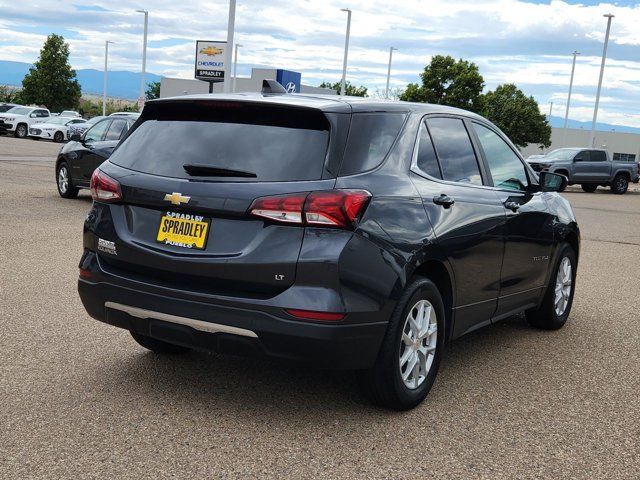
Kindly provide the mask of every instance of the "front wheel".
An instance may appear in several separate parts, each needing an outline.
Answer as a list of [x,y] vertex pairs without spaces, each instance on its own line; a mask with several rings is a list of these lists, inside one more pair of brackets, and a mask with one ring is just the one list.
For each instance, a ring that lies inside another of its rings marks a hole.
[[62,143],[64,140],[64,133],[59,131],[55,133],[53,138],[54,142],[58,143]]
[[61,162],[58,166],[56,173],[56,180],[58,192],[61,197],[66,198],[73,198],[77,197],[79,190],[78,188],[73,186],[72,180],[70,176],[70,171],[67,162]]
[[557,330],[565,325],[571,309],[574,295],[577,260],[575,252],[569,244],[563,243],[560,248],[554,268],[542,302],[538,308],[528,310],[524,313],[528,322],[532,327],[548,330]]
[[15,137],[20,138],[26,138],[28,133],[27,125],[23,124],[18,124],[16,128],[15,133]]
[[618,174],[614,179],[611,184],[611,192],[615,194],[623,194],[627,192],[629,182],[628,178],[622,174]]
[[376,363],[371,369],[361,372],[358,378],[367,396],[376,404],[394,410],[407,410],[415,407],[422,402],[429,392],[436,378],[444,345],[444,322],[445,314],[442,298],[435,284],[426,278],[417,277],[408,286],[398,303],[389,323]]
[[598,186],[597,184],[582,184],[581,186],[582,190],[588,193],[592,193],[595,192]]

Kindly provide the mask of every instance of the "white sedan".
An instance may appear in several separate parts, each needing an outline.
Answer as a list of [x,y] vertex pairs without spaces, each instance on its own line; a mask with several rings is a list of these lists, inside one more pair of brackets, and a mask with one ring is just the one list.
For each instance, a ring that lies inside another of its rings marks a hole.
[[72,124],[85,123],[87,121],[81,118],[57,117],[53,117],[45,123],[39,123],[30,127],[29,132],[30,137],[46,139],[52,140],[59,143],[69,139],[69,128]]

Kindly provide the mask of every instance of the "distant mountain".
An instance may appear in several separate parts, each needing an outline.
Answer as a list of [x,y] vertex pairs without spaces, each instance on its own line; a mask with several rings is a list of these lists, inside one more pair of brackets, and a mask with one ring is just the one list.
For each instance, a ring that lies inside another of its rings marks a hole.
[[[601,123],[596,123],[596,131],[611,131],[612,129],[616,132],[640,134],[640,128],[629,127],[625,126]],[[571,129],[582,129],[590,131],[591,129],[592,122],[588,121],[578,121],[569,119],[567,125]],[[564,128],[564,117],[549,116],[549,122],[553,128]]]
[[[139,95],[140,81],[140,73],[127,71],[108,71],[108,97],[113,97],[131,100],[137,99]],[[28,72],[31,64],[21,62],[5,61],[0,60],[0,85],[5,85],[20,86],[24,77]],[[78,80],[81,86],[82,94],[102,94],[103,84],[103,71],[92,69],[81,69],[76,71]],[[144,75],[147,83],[159,81],[162,77],[148,72]]]

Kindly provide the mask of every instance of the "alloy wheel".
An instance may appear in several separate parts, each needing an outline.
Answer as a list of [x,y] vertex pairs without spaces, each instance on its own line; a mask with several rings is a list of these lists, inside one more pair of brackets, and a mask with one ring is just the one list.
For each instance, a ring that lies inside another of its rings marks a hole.
[[60,191],[62,194],[66,194],[69,184],[69,179],[68,172],[66,166],[63,166],[59,169],[58,174],[58,187]]
[[410,310],[405,321],[400,342],[399,363],[400,374],[405,386],[411,389],[416,389],[425,381],[435,357],[437,342],[437,318],[435,308],[428,300],[420,300]]
[[572,285],[572,267],[570,259],[568,257],[564,257],[559,266],[556,278],[554,306],[555,306],[555,312],[557,316],[562,316],[565,312],[571,295]]

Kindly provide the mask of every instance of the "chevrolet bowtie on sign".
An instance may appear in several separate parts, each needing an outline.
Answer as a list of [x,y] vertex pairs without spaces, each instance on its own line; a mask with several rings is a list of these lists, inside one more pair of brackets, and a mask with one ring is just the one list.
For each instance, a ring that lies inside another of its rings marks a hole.
[[225,57],[226,42],[204,41],[200,40],[196,42],[196,53],[195,76],[196,79],[212,82],[220,82],[224,81],[225,63],[224,65]]

